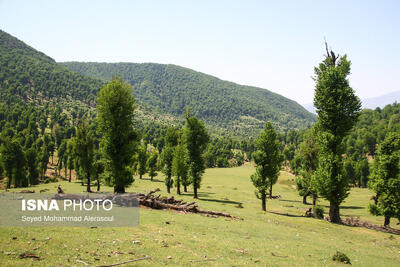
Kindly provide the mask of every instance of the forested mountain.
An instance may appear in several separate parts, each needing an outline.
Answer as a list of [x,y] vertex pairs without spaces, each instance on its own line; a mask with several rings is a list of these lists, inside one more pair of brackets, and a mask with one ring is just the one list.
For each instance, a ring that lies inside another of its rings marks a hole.
[[254,136],[264,127],[265,121],[271,121],[276,128],[282,131],[290,129],[302,129],[315,122],[315,116],[306,111],[303,107],[293,101],[264,89],[248,86],[239,85],[232,82],[224,81],[212,76],[174,65],[168,65],[149,63],[140,64],[130,63],[93,63],[65,62],[60,64],[78,73],[107,81],[113,77],[118,76],[131,83],[134,89],[134,93],[139,102],[165,113],[181,117],[187,107],[191,108],[193,113],[208,124],[228,130],[236,135],[246,136]]
[[56,98],[81,100],[87,104],[94,105],[94,100],[97,92],[103,83],[100,80],[82,76],[82,75],[70,71],[57,64],[54,60],[42,53],[37,51],[14,37],[0,30],[0,93],[2,100],[11,103],[17,98],[29,102],[40,100]]

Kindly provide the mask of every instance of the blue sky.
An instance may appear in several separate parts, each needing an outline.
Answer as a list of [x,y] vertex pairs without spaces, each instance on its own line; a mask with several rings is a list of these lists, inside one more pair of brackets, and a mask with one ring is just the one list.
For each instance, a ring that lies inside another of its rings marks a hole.
[[0,28],[59,61],[136,62],[152,62],[176,64],[242,84],[258,86],[281,94],[303,104],[313,102],[314,83],[311,78],[314,68],[324,57],[324,36],[335,52],[348,55],[353,64],[350,84],[361,98],[372,97],[399,90],[400,62],[400,1],[243,1],[204,0],[200,1],[183,0],[133,1],[34,1],[0,0]]

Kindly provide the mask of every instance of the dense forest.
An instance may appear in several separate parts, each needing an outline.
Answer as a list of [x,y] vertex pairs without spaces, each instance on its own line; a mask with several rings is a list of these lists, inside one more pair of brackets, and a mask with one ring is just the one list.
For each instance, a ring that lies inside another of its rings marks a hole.
[[303,129],[316,121],[315,116],[293,101],[264,89],[248,86],[244,86],[221,80],[212,76],[174,65],[168,65],[148,63],[141,64],[127,63],[91,63],[67,62],[59,64],[80,74],[108,81],[113,77],[120,77],[133,85],[135,95],[139,103],[143,103],[164,113],[170,114],[174,116],[183,117],[183,111],[189,106],[194,114],[208,124],[223,129],[225,134],[244,137],[250,136],[254,137],[262,130],[265,121],[271,121],[277,130],[284,131],[291,129]]

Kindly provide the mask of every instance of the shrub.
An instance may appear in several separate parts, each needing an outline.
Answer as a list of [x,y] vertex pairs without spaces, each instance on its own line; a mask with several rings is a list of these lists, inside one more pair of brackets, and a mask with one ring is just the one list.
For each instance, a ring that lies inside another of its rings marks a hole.
[[324,217],[324,208],[322,206],[318,206],[318,204],[315,208],[315,214],[316,218],[321,219],[325,218]]
[[347,264],[351,264],[350,259],[349,260],[348,256],[341,252],[337,251],[336,254],[333,255],[332,260],[335,261],[341,262]]

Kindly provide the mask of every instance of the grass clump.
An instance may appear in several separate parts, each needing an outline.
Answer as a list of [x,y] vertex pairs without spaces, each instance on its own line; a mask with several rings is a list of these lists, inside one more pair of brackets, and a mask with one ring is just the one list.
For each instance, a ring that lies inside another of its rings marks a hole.
[[335,261],[341,262],[347,264],[351,264],[349,257],[345,254],[341,252],[338,251],[333,255],[332,260]]

